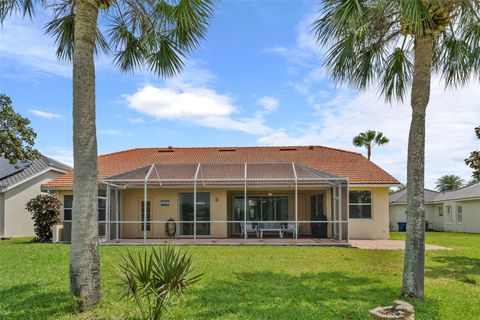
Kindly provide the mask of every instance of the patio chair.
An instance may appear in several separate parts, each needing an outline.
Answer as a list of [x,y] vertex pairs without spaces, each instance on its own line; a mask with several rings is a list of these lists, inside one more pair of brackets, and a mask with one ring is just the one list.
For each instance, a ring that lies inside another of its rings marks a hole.
[[[258,239],[259,235],[259,233],[257,225],[253,225],[252,223],[247,223],[246,226],[246,235],[247,239],[248,237],[249,232],[250,234],[254,233]],[[240,223],[241,231],[241,237],[244,237],[245,235],[245,231],[244,229],[245,225],[244,223]]]
[[295,228],[295,224],[293,223],[289,223],[283,226],[284,230],[283,229],[284,234],[292,234],[292,238],[294,238],[296,235],[298,231],[299,230]]

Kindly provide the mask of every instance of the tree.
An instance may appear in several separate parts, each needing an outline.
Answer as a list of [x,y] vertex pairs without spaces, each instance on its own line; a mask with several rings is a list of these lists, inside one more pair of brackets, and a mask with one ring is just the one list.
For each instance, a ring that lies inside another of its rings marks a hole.
[[36,236],[35,241],[42,242],[50,242],[52,237],[52,229],[54,225],[60,222],[60,209],[62,204],[55,196],[48,194],[40,194],[28,201],[25,208],[32,214],[32,218],[34,221],[34,229]]
[[373,147],[387,144],[390,140],[385,136],[384,136],[382,132],[378,132],[371,130],[366,131],[359,134],[353,138],[353,145],[359,147],[365,147],[367,150],[368,160],[372,159],[371,158],[371,151]]
[[438,179],[436,183],[436,187],[435,187],[438,192],[443,192],[457,190],[463,187],[465,181],[461,177],[457,175],[452,174],[450,175],[445,175]]
[[[143,67],[159,76],[169,77],[178,73],[183,67],[187,55],[199,46],[200,40],[204,38],[213,9],[212,0],[75,0],[28,1],[24,0],[0,1],[0,21],[3,22],[10,14],[18,13],[32,17],[38,6],[48,7],[53,14],[52,20],[46,24],[46,31],[56,39],[58,58],[73,61],[73,140],[74,162],[74,188],[72,234],[70,262],[70,275],[71,291],[81,311],[100,301],[100,265],[98,249],[97,196],[98,173],[97,168],[97,148],[95,114],[95,75],[94,54],[102,51],[106,53],[112,52],[116,66],[124,72],[132,72]],[[106,22],[100,29],[98,19],[99,11]]]
[[[466,164],[467,165],[474,170],[472,174],[473,179],[470,182],[470,184],[480,181],[480,151],[472,151],[469,157],[464,160]],[[474,129],[477,139],[480,139],[480,126],[479,126]]]
[[34,131],[30,126],[30,120],[15,112],[13,108],[11,98],[4,94],[0,94],[0,156],[8,159],[11,164],[14,165],[20,160],[32,160],[39,157],[39,152],[34,147],[36,135]]
[[480,75],[480,0],[377,0],[322,0],[321,5],[321,17],[315,21],[313,26],[319,45],[329,47],[325,57],[325,63],[331,76],[335,81],[347,84],[356,89],[364,90],[374,85],[378,86],[380,94],[388,102],[395,100],[403,101],[410,89],[410,101],[412,113],[408,143],[407,186],[407,229],[402,288],[402,295],[420,299],[424,298],[424,225],[425,217],[423,204],[425,148],[425,115],[430,96],[430,83],[433,72],[439,74],[447,86],[456,87],[466,84],[469,80]]

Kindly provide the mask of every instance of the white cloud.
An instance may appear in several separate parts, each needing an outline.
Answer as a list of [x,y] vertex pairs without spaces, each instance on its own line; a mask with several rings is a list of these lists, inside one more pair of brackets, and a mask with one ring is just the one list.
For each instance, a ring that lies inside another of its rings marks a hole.
[[[179,78],[174,81],[168,81],[165,86],[159,87],[151,85],[146,85],[135,93],[130,95],[124,95],[127,106],[141,113],[152,117],[158,120],[176,120],[189,122],[199,126],[218,129],[238,131],[257,135],[266,134],[272,130],[265,123],[263,114],[258,113],[253,117],[243,117],[239,116],[239,109],[234,103],[231,97],[225,94],[219,93],[205,85],[211,78],[206,70],[200,79],[193,80],[186,78]],[[263,106],[263,111],[269,108],[272,112],[278,103],[275,99],[268,99],[264,101],[269,106]]]
[[36,116],[48,119],[63,119],[63,116],[59,114],[50,112],[44,111],[37,109],[29,109],[28,111]]
[[278,108],[279,104],[279,100],[276,98],[269,96],[262,96],[264,97],[260,97],[257,101],[257,104],[263,107],[265,112],[272,112],[276,110]]

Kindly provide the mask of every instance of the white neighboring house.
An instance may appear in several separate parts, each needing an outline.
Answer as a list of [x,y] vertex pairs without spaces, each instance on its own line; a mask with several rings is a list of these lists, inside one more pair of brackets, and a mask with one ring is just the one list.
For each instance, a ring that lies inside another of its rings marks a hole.
[[[428,229],[436,231],[462,232],[473,233],[480,233],[480,182],[476,184],[456,190],[442,193],[427,189],[424,190],[425,200],[425,218],[428,223]],[[391,230],[398,231],[398,222],[406,222],[406,189],[390,194],[390,204],[389,208],[390,226]]]
[[34,232],[33,221],[30,214],[25,208],[26,203],[32,198],[41,193],[41,185],[46,183],[59,176],[64,174],[72,169],[72,168],[51,158],[41,155],[39,159],[28,161],[24,161],[18,162],[16,166],[12,165],[4,158],[0,158],[0,238],[27,236],[33,236]]

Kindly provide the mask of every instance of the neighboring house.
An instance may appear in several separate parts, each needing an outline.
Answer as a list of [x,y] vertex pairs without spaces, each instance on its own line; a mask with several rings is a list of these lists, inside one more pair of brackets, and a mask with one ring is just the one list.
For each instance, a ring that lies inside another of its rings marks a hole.
[[[473,233],[480,233],[480,182],[473,185],[456,190],[442,193],[425,189],[425,218],[428,223],[428,229],[436,231],[466,232]],[[392,230],[398,230],[398,222],[406,222],[406,189],[394,193],[390,197],[390,226]]]
[[[165,227],[176,228],[175,238],[225,238],[258,237],[264,232],[276,237],[282,236],[328,238],[339,241],[346,241],[350,238],[377,239],[387,239],[389,235],[388,204],[389,187],[398,185],[399,181],[358,153],[319,146],[281,147],[140,148],[103,155],[98,157],[99,179],[99,224],[100,236],[105,240],[128,239],[157,239],[167,237]],[[42,189],[54,192],[63,203],[63,225],[59,230],[61,240],[69,240],[72,215],[72,173],[70,172],[44,185]]]
[[70,167],[45,156],[41,155],[39,159],[28,161],[20,161],[15,166],[10,164],[8,160],[4,158],[0,158],[0,238],[26,236],[30,236],[34,235],[33,221],[30,214],[25,208],[26,203],[32,198],[41,193],[41,185],[46,183],[62,175],[71,170]]

